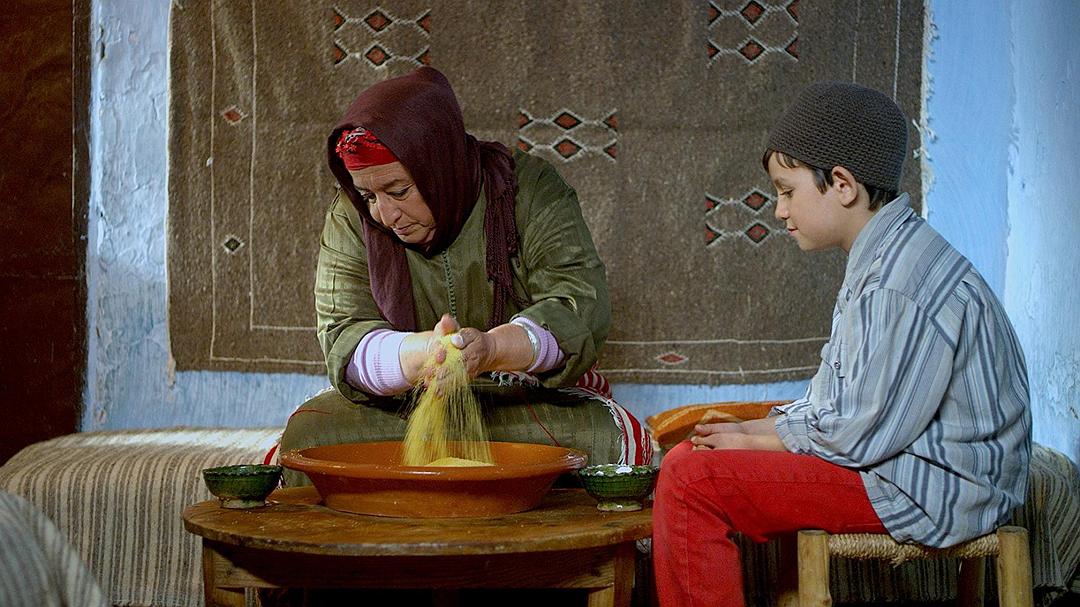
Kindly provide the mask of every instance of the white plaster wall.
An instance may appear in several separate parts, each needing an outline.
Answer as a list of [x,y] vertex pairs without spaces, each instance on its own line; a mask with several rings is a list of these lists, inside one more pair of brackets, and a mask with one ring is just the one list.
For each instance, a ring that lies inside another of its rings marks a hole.
[[165,224],[167,211],[166,166],[168,23],[170,0],[97,0],[93,3],[91,33],[93,41],[91,112],[91,189],[87,254],[89,347],[82,430],[184,426],[283,426],[289,412],[327,382],[317,376],[196,372],[172,374],[170,365],[166,316]]
[[627,384],[613,384],[612,389],[615,400],[626,407],[643,421],[647,416],[685,404],[733,401],[790,400],[803,396],[807,386],[807,381],[792,381],[763,384],[725,385],[717,386],[697,385]]
[[[1077,287],[1070,283],[1080,252],[1069,237],[1080,232],[1074,207],[1077,182],[1077,43],[1068,28],[1080,21],[1080,4],[1065,0],[1033,0],[1020,11],[1015,0],[928,0],[936,30],[927,64],[926,143],[928,220],[974,262],[1005,301],[1027,353],[1031,376],[1036,439],[1080,459],[1077,413],[1080,330],[1074,319],[1080,308]],[[166,319],[165,230],[166,208],[167,41],[169,0],[94,0],[92,30],[95,52],[92,69],[91,192],[87,262],[89,349],[83,430],[213,424],[224,426],[283,425],[289,412],[326,383],[320,376],[170,371]],[[804,381],[773,384],[711,387],[700,386],[616,385],[615,396],[642,417],[676,405],[694,402],[793,398],[802,394]]]
[[1080,20],[1080,3],[1070,0],[1030,0],[1012,12],[1011,29],[1013,48],[1011,64],[1016,93],[1009,161],[1009,232],[1005,301],[1027,355],[1036,441],[1064,451],[1080,464],[1080,304],[1080,287],[1076,281],[1080,270],[1080,184],[1080,42],[1076,35]]

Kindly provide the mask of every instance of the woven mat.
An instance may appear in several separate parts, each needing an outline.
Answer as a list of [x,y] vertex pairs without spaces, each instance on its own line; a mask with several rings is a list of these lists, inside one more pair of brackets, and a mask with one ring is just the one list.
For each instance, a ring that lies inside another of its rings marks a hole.
[[[549,158],[577,190],[595,241],[607,265],[614,322],[600,365],[611,381],[662,383],[748,383],[806,378],[816,369],[845,263],[840,252],[803,255],[773,217],[774,195],[759,160],[768,128],[797,91],[811,81],[828,78],[853,80],[893,93],[909,117],[919,118],[924,6],[912,0],[868,4],[845,0],[623,2],[396,0],[392,3],[348,0],[262,3],[183,0],[172,8],[170,108],[169,323],[177,369],[325,372],[314,333],[313,282],[322,218],[335,189],[324,159],[324,137],[348,103],[364,86],[428,63],[445,72],[457,91],[470,132]],[[918,203],[920,188],[917,160],[910,160],[904,186]],[[919,148],[919,133],[911,127],[912,150]]]

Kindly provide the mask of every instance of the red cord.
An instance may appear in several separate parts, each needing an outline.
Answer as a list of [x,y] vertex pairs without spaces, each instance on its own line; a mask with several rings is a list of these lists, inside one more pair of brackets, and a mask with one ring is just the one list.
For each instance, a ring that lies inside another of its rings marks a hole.
[[533,408],[532,405],[527,403],[527,406],[533,418],[536,422],[551,439],[555,446],[561,447],[561,445],[557,439],[553,435],[544,425],[540,420]]

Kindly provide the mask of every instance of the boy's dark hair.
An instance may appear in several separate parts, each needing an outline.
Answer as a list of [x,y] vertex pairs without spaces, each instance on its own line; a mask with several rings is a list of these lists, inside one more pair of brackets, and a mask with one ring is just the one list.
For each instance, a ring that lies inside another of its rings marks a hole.
[[[824,193],[833,183],[831,169],[826,169],[808,164],[780,151],[768,149],[763,156],[762,161],[763,166],[767,168],[770,157],[776,154],[779,165],[789,168],[806,167],[813,174],[815,185],[820,192]],[[897,197],[899,191],[882,188],[864,183],[869,196],[869,208],[872,212]]]
[[[825,184],[832,180],[829,171],[836,166],[843,166],[870,191],[871,187],[889,192],[899,191],[900,180],[907,153],[907,119],[893,100],[879,91],[851,82],[824,81],[811,84],[802,91],[773,127],[765,147],[771,151],[778,152],[809,167],[819,167],[825,171]],[[769,153],[764,156],[766,171]]]

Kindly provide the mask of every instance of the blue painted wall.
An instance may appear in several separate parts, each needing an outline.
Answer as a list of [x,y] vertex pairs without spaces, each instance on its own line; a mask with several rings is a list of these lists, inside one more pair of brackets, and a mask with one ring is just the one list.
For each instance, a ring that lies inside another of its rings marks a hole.
[[1007,252],[1005,245],[1008,233],[1007,185],[1014,89],[1010,64],[1011,43],[1008,0],[978,0],[979,9],[975,11],[973,2],[936,0],[929,3],[933,26],[929,29],[930,43],[924,73],[927,77],[925,92],[927,137],[924,146],[928,168],[924,175],[927,198],[925,213],[927,220],[951,243],[969,258],[999,296],[1004,292]]
[[933,25],[927,67],[925,169],[928,221],[975,264],[1004,303],[1025,351],[1028,367],[1035,440],[1064,452],[1080,463],[1080,327],[1075,320],[1080,312],[1080,289],[1074,279],[1080,259],[1080,221],[1074,189],[1080,186],[1080,102],[1080,45],[1074,31],[1080,20],[1080,3],[1069,0],[1037,0],[1021,2],[932,0],[928,5]]
[[1020,337],[1027,358],[1031,390],[1035,440],[1067,452],[1075,462],[1080,462],[1080,287],[1076,281],[1080,268],[1080,44],[1076,34],[1080,21],[1080,1],[1055,0],[1014,8],[1011,23],[1013,50],[1011,61],[1016,99],[1011,132],[1008,195],[1008,252],[1004,301]]
[[[1017,9],[1007,0],[974,1],[930,0],[935,34],[929,41],[924,163],[928,219],[975,263],[1007,304],[1027,353],[1032,379],[1036,438],[1080,460],[1079,385],[1080,329],[1074,321],[1080,289],[1067,281],[1077,264],[1080,250],[1069,237],[1080,232],[1075,210],[1077,133],[1078,46],[1067,25],[1080,23],[1080,2],[1034,0]],[[88,255],[89,358],[83,429],[189,426],[282,426],[289,412],[326,382],[308,375],[174,372],[168,353],[165,259],[168,0],[94,0],[92,29],[96,51],[92,71],[92,171]],[[795,398],[805,390],[803,381],[761,385],[695,386],[616,385],[616,397],[642,417],[683,403]]]

